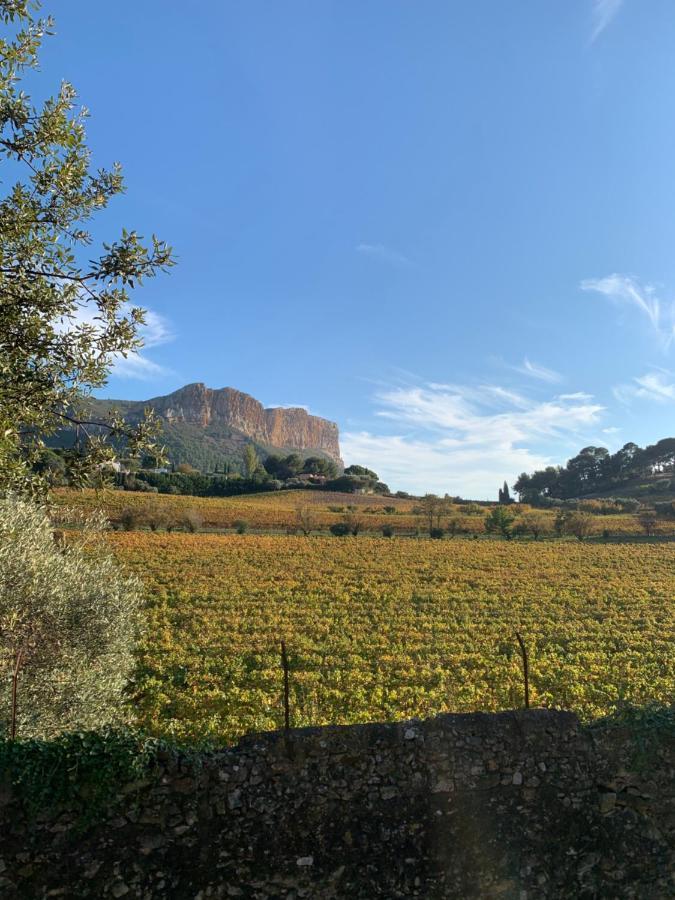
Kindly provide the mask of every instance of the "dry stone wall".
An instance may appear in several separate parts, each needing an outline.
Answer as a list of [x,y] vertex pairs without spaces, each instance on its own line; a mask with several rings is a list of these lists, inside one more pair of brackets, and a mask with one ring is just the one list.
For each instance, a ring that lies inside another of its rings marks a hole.
[[441,716],[427,721],[300,730],[249,737],[236,747],[196,757],[160,753],[154,773],[147,780],[127,785],[103,819],[84,828],[73,809],[45,809],[36,815],[28,814],[7,784],[0,791],[0,895],[7,898],[53,897],[104,898],[311,898],[317,900],[348,898],[501,898],[519,900],[546,898],[665,898],[675,896],[673,745],[663,742],[637,760],[629,736],[618,733],[597,739],[569,713],[535,710],[528,712]]

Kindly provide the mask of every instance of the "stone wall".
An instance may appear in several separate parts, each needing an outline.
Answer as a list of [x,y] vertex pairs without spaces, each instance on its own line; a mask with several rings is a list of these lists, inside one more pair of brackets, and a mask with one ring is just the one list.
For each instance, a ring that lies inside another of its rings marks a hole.
[[631,898],[642,899],[675,897],[673,745],[664,741],[636,756],[632,736],[613,731],[595,737],[569,713],[534,710],[519,713],[446,715],[422,722],[307,729],[249,737],[236,747],[199,757],[159,754],[155,773],[145,781],[128,785],[103,820],[84,829],[73,809],[46,809],[31,818],[7,785],[0,792],[0,895],[7,898],[53,897],[204,898],[216,897],[265,898],[482,898]]

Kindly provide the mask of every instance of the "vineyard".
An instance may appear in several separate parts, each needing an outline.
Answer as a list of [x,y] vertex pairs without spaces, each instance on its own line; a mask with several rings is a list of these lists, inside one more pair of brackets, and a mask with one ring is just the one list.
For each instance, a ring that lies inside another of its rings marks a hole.
[[[303,509],[312,531],[326,531],[330,526],[342,521],[347,512],[357,517],[363,533],[380,534],[385,527],[395,535],[425,534],[428,530],[428,520],[420,511],[419,500],[305,490],[290,490],[223,498],[149,494],[111,490],[97,491],[56,490],[53,494],[55,504],[86,511],[103,508],[115,526],[119,526],[124,514],[130,514],[134,522],[132,529],[147,528],[152,514],[160,513],[164,528],[169,522],[179,529],[186,515],[196,515],[201,529],[223,531],[234,529],[243,521],[249,530],[284,532],[299,530],[299,511]],[[446,504],[439,524],[444,527],[453,519],[459,533],[482,534],[488,507],[468,502]],[[618,537],[643,534],[643,530],[635,514],[612,512],[608,514],[595,513],[592,517],[590,536]],[[675,518],[656,520],[653,534],[675,536]],[[542,510],[539,514],[544,524],[543,535],[555,535],[555,510]],[[514,506],[515,523],[531,509],[527,505]],[[588,506],[600,505],[599,501],[589,501]]]
[[280,640],[286,643],[290,664],[291,724],[296,726],[397,719],[446,711],[494,710],[522,705],[522,676],[515,631],[523,634],[530,653],[531,704],[571,708],[587,719],[609,713],[623,702],[670,701],[675,693],[673,580],[675,548],[671,543],[613,544],[558,542],[390,540],[365,536],[340,539],[319,536],[166,534],[112,532],[109,538],[119,558],[145,581],[149,595],[146,632],[134,685],[134,707],[141,724],[155,734],[190,740],[208,738],[231,740],[248,731],[279,728],[283,721]]

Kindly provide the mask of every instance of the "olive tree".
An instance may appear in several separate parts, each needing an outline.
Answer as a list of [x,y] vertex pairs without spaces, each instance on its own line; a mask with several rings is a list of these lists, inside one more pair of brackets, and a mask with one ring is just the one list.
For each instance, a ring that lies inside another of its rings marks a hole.
[[66,730],[89,729],[124,720],[123,692],[133,661],[133,650],[139,626],[141,601],[138,582],[124,575],[105,546],[91,547],[93,541],[100,542],[101,519],[93,518],[80,523],[81,530],[68,532],[68,541],[55,539],[54,528],[45,509],[25,500],[0,499],[0,734],[21,737],[49,737]]
[[38,52],[45,36],[52,33],[52,20],[36,18],[34,0],[0,0],[0,160],[3,170],[0,204],[0,492],[20,491],[41,486],[32,468],[42,449],[42,438],[64,426],[75,428],[81,453],[73,454],[71,478],[82,480],[114,454],[107,438],[114,435],[128,441],[130,451],[162,452],[155,444],[156,424],[148,420],[132,432],[119,417],[103,422],[90,420],[83,398],[104,384],[115,360],[137,350],[142,344],[140,333],[145,311],[131,304],[130,293],[137,284],[174,264],[169,246],[153,236],[148,246],[135,231],[126,231],[96,251],[86,224],[125,188],[118,163],[107,169],[93,169],[85,131],[87,110],[79,104],[74,87],[65,81],[46,101],[36,105],[20,85],[26,72],[38,68]]
[[536,542],[542,534],[547,534],[551,530],[549,517],[543,512],[536,510],[530,510],[523,513],[520,517],[517,523],[518,530],[522,533],[530,533]]
[[565,532],[576,537],[581,543],[595,531],[595,521],[593,515],[589,513],[581,511],[575,511],[570,513],[565,522]]

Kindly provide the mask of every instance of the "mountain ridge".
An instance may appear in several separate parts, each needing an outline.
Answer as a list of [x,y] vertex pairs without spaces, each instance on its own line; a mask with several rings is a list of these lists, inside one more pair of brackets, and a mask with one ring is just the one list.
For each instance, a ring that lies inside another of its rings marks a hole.
[[[317,455],[329,458],[342,467],[337,423],[309,413],[301,407],[266,407],[251,395],[234,388],[209,388],[202,382],[193,382],[167,394],[140,401],[91,399],[88,404],[92,413],[103,419],[116,409],[130,424],[140,421],[147,409],[151,409],[164,425],[162,437],[171,463],[187,462],[203,470],[225,463],[240,464],[245,445],[253,444],[262,455],[274,452],[299,452],[302,456]],[[72,436],[67,429],[48,442],[53,446],[72,444]]]

